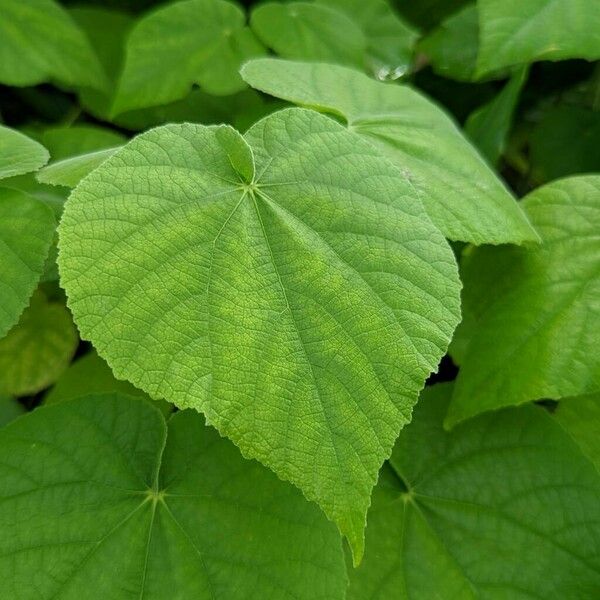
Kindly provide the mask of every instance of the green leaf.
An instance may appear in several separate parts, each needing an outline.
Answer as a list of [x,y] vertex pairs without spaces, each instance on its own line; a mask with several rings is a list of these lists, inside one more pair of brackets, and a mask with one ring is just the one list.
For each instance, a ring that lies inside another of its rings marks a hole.
[[114,115],[134,109],[164,104],[185,97],[194,84],[199,84],[206,92],[218,95],[226,95],[242,90],[245,86],[238,72],[240,65],[249,58],[263,54],[264,50],[245,23],[245,14],[236,4],[223,0],[182,0],[157,9],[137,22],[127,40],[126,57],[112,111]]
[[561,400],[556,411],[553,415],[579,446],[584,454],[592,461],[598,471],[600,471],[600,438],[597,434],[600,430],[600,392]]
[[0,394],[7,394],[15,396],[32,395],[46,388],[55,382],[66,369],[77,347],[78,337],[69,312],[62,303],[48,302],[42,293],[38,292],[32,296],[29,307],[23,312],[19,321],[0,342]]
[[43,166],[49,160],[49,155],[47,151],[43,146],[19,132],[4,126],[0,125],[0,179],[11,177],[31,172],[36,170]]
[[447,421],[450,425],[483,411],[543,398],[558,399],[600,390],[600,331],[596,325],[600,314],[600,176],[580,176],[554,182],[536,190],[523,200],[524,208],[544,240],[540,247],[524,249],[511,247],[478,248],[464,257],[461,273],[464,284],[463,305],[464,321],[456,332],[457,343],[465,349],[458,358],[461,365]]
[[96,352],[92,351],[72,363],[46,395],[44,401],[47,405],[92,394],[109,393],[119,393],[134,396],[145,396],[144,392],[136,388],[127,381],[117,380],[104,360],[99,357]]
[[[418,37],[418,31],[399,17],[386,0],[316,0],[319,4],[333,8],[343,13],[360,26],[367,40],[367,62],[372,73],[379,79],[396,79],[406,74],[410,69],[414,45]],[[305,55],[298,58],[307,58]]]
[[600,477],[579,449],[542,408],[529,406],[481,416],[458,427],[449,433],[443,430],[442,421],[452,389],[447,384],[427,389],[416,407],[412,423],[403,430],[388,464],[384,465],[369,514],[365,558],[360,568],[350,573],[349,600],[375,599],[424,600],[439,598],[446,600],[557,598],[588,600],[595,597],[600,587]]
[[435,73],[448,78],[468,82],[474,79],[479,46],[479,19],[476,5],[470,3],[449,17],[419,42],[418,48],[428,59]]
[[538,182],[544,182],[574,174],[600,172],[600,152],[597,147],[600,139],[600,111],[582,107],[565,105],[554,107],[544,113],[539,123],[535,126],[530,139],[530,157],[533,179]]
[[477,0],[480,20],[480,52],[478,57],[477,70],[480,75],[504,67],[541,60],[559,60],[569,58],[580,58],[595,60],[600,58],[600,12],[597,0]]
[[16,400],[8,396],[1,395],[0,398],[0,428],[25,413],[24,407]]
[[512,125],[513,117],[522,89],[527,79],[529,69],[525,67],[517,70],[503,88],[490,102],[479,108],[470,115],[465,124],[465,130],[467,134],[487,159],[491,165],[496,165],[504,151],[509,133]]
[[11,327],[15,325],[26,306],[41,276],[49,249],[53,239],[55,228],[55,221],[51,210],[41,202],[20,191],[0,187],[0,338],[4,337]]
[[115,121],[119,126],[138,131],[169,123],[195,122],[205,124],[230,124],[241,130],[245,130],[260,118],[271,111],[267,103],[258,92],[249,89],[227,96],[214,96],[206,93],[199,89],[195,89],[183,99],[167,105],[137,110],[124,113],[118,116]]
[[44,397],[44,404],[51,404],[93,394],[116,393],[142,397],[151,402],[161,411],[165,417],[169,416],[173,408],[171,404],[163,400],[153,401],[143,391],[138,389],[126,381],[116,379],[105,361],[99,357],[95,351],[91,351],[73,362]]
[[425,29],[430,29],[436,26],[443,20],[455,12],[470,0],[420,0],[416,3],[415,0],[393,0],[393,4],[397,7],[401,15],[405,16],[408,20]]
[[250,85],[272,95],[333,114],[345,120],[351,129],[380,150],[400,168],[415,187],[433,221],[449,239],[482,243],[518,243],[537,239],[537,235],[508,191],[471,145],[467,142],[451,119],[437,106],[414,90],[406,86],[376,82],[360,73],[340,66],[293,62],[274,59],[258,59],[245,64],[241,74]]
[[44,132],[42,139],[49,150],[54,161],[36,174],[36,179],[41,183],[56,186],[75,187],[83,177],[93,170],[116,151],[126,140],[125,136],[109,129],[95,126],[80,125],[69,127],[49,129]]
[[121,395],[90,396],[40,409],[0,430],[0,594],[3,598],[44,599],[106,598],[112,600],[184,598],[237,600],[343,598],[346,582],[340,539],[332,525],[293,488],[253,461],[244,461],[235,447],[204,424],[201,416],[189,410],[175,415],[166,423],[160,413],[143,400]]
[[81,86],[102,89],[106,84],[106,77],[86,37],[63,8],[52,0],[0,0],[0,82],[14,86],[28,86],[55,80],[70,87]]
[[39,182],[51,185],[58,185],[73,188],[77,186],[80,180],[100,165],[120,148],[116,147],[97,151],[73,157],[55,162],[40,170],[36,176]]
[[90,340],[115,373],[156,397],[199,410],[248,457],[257,458],[318,503],[351,542],[356,560],[360,560],[365,514],[381,462],[386,458],[428,374],[438,366],[459,317],[457,272],[452,252],[399,171],[381,157],[376,149],[331,119],[312,111],[293,108],[270,115],[251,128],[244,139],[232,128],[188,124],[163,126],[137,137],[82,181],[68,200],[60,228],[60,271],[81,335]]
[[362,68],[365,62],[365,55],[367,44],[364,34],[356,23],[343,13],[327,5],[305,2],[275,3],[270,2],[257,6],[253,11],[251,17],[251,28],[265,45],[271,48],[278,54],[286,58],[300,58],[309,60],[347,64]]
[[110,129],[93,125],[74,125],[67,127],[52,127],[44,130],[39,139],[48,150],[53,161],[60,160],[102,149],[112,148],[124,144],[127,138],[122,134]]
[[77,6],[69,9],[70,15],[87,36],[108,78],[108,84],[105,91],[86,89],[80,90],[79,95],[81,104],[94,115],[102,119],[107,119],[110,115],[114,95],[124,60],[126,39],[134,23],[134,19],[128,14],[112,9],[94,6]]

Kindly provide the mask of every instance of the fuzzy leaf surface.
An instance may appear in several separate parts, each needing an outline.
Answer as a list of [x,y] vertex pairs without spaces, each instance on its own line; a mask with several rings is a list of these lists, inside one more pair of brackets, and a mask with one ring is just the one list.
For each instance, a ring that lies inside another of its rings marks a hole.
[[421,387],[444,353],[459,316],[457,270],[451,250],[400,172],[380,156],[375,148],[333,120],[314,111],[294,108],[269,115],[249,130],[244,138],[230,127],[183,124],[157,128],[134,139],[83,180],[68,200],[60,227],[60,271],[81,335],[92,342],[118,378],[125,378],[154,397],[199,410],[247,456],[258,459],[317,502],[348,538],[359,561],[365,516],[378,471],[409,415]]

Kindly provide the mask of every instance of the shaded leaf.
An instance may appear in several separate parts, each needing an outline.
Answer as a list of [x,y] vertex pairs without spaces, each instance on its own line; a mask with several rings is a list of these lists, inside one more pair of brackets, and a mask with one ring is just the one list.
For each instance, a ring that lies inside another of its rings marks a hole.
[[70,87],[81,86],[102,89],[106,84],[106,79],[99,62],[83,32],[78,28],[69,15],[60,5],[52,0],[0,0],[0,82],[14,86],[28,86],[55,80]]
[[29,307],[23,312],[19,321],[0,341],[0,393],[16,396],[32,395],[48,387],[56,381],[68,366],[77,347],[78,337],[69,312],[62,303],[48,302],[42,293],[38,292],[32,296]]
[[349,600],[375,599],[424,600],[441,597],[445,600],[557,598],[588,600],[595,597],[600,589],[600,477],[580,450],[543,409],[532,406],[508,409],[491,415],[482,415],[446,433],[441,426],[451,392],[451,385],[441,385],[425,390],[414,412],[413,421],[402,432],[388,464],[384,465],[369,514],[365,558],[360,568],[350,573]]
[[544,242],[537,248],[479,248],[465,255],[460,269],[464,284],[463,303],[464,320],[455,335],[460,353],[454,356],[461,365],[447,421],[450,425],[484,411],[544,398],[557,399],[600,390],[600,331],[597,326],[600,316],[600,176],[580,176],[554,182],[534,191],[523,200],[523,206]]
[[24,407],[16,400],[8,396],[1,395],[0,398],[0,428],[25,413]]
[[490,102],[479,108],[470,115],[465,124],[465,130],[467,134],[487,159],[491,165],[495,165],[503,154],[511,127],[515,110],[523,87],[527,79],[528,71],[526,67],[517,70],[499,93]]
[[[367,42],[367,60],[368,66],[373,75],[379,79],[396,79],[406,74],[410,69],[414,45],[418,37],[417,29],[405,22],[391,7],[387,0],[317,0],[320,4],[332,7],[345,14],[359,25],[362,30]],[[300,56],[303,60],[307,56]]]
[[76,187],[80,180],[100,165],[120,148],[116,147],[96,151],[58,161],[51,164],[40,170],[36,175],[39,182],[51,185],[58,185],[72,188]]
[[0,338],[4,337],[11,327],[15,325],[26,306],[39,281],[53,239],[55,228],[55,221],[51,210],[41,202],[20,191],[0,187]]
[[426,55],[434,71],[442,76],[461,81],[471,81],[475,75],[479,44],[479,19],[476,5],[470,3],[449,17],[420,41],[418,45],[419,51]]
[[271,48],[282,57],[347,64],[356,66],[360,68],[364,65],[367,42],[359,26],[345,14],[326,5],[309,2],[291,2],[287,3],[269,2],[257,6],[253,11],[251,17],[251,28],[265,45]]
[[569,58],[580,58],[595,60],[600,58],[600,13],[597,0],[478,0],[478,7],[480,18],[480,47],[477,70],[480,75],[504,67],[542,60],[559,60]]
[[552,108],[543,114],[542,118],[533,130],[530,140],[530,158],[532,170],[532,176],[536,182],[544,182],[573,174],[600,172],[600,111],[582,107],[565,105]]
[[114,115],[134,109],[165,104],[185,97],[194,84],[198,84],[207,92],[219,95],[227,95],[241,90],[246,86],[238,74],[239,67],[246,60],[265,52],[245,23],[245,16],[239,6],[224,0],[183,0],[158,8],[137,22],[127,39],[126,56],[112,111]]
[[179,412],[166,424],[161,414],[142,399],[112,394],[69,401],[42,408],[0,430],[0,595],[5,598],[42,599],[88,597],[93,583],[93,596],[113,600],[183,598],[208,599],[343,599],[346,583],[340,539],[333,526],[296,491],[257,463],[243,460],[235,447],[205,425],[200,415],[191,411]]
[[562,400],[553,415],[579,446],[581,450],[593,463],[598,471],[600,471],[600,437],[598,433],[600,429],[600,392],[579,396]]
[[89,89],[80,90],[79,95],[81,104],[94,115],[102,119],[107,119],[110,115],[113,99],[124,60],[126,39],[134,23],[134,19],[129,15],[118,10],[96,6],[76,6],[68,10],[74,20],[85,33],[88,38],[107,76],[108,82],[105,90],[101,91]]
[[4,126],[0,125],[0,179],[21,175],[38,169],[48,162],[49,156],[48,151],[40,144],[19,132]]

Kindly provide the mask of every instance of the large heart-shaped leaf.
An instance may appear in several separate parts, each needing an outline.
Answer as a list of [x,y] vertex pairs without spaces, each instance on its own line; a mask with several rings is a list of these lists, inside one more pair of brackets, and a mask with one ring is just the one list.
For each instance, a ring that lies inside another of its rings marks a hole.
[[285,58],[303,58],[308,60],[327,61],[360,67],[364,66],[367,43],[361,28],[345,14],[329,6],[310,2],[293,2],[287,3],[270,2],[258,5],[251,15],[251,27],[263,43]]
[[20,191],[6,188],[0,188],[0,338],[2,338],[17,321],[27,305],[43,271],[46,258],[54,236],[55,220],[51,209],[41,202]]
[[600,176],[579,176],[554,182],[536,190],[523,200],[525,210],[543,238],[542,246],[531,249],[508,247],[475,249],[464,257],[461,272],[465,286],[463,297],[464,319],[456,334],[453,355],[461,365],[448,417],[449,425],[483,411],[543,398],[557,399],[600,390],[600,182]]
[[361,556],[364,521],[372,485],[428,374],[438,366],[459,317],[459,284],[452,252],[399,171],[366,142],[331,119],[311,110],[288,109],[264,118],[242,138],[233,128],[185,124],[160,127],[134,139],[81,182],[67,202],[60,228],[60,274],[82,336],[91,341],[119,378],[126,378],[155,397],[200,410],[248,456],[258,459],[319,503],[350,540],[357,560]]
[[49,153],[43,146],[19,132],[4,126],[0,125],[0,179],[11,177],[31,172],[36,170],[43,166],[49,159]]
[[600,12],[598,0],[477,0],[480,19],[480,50],[478,58],[478,73],[483,74],[503,67],[541,60],[557,60],[569,58],[584,58],[590,60],[600,59]]
[[238,5],[225,0],[182,0],[160,8],[139,20],[127,38],[125,62],[114,101],[113,113],[117,114],[134,109],[164,104],[184,97],[190,90],[193,84],[198,84],[208,92],[220,95],[231,94],[246,87],[238,72],[240,65],[247,59],[264,53],[264,49],[245,24],[245,14]]
[[278,97],[332,113],[344,119],[350,128],[379,149],[400,168],[414,185],[432,219],[448,238],[476,243],[519,243],[529,240],[537,240],[537,235],[508,191],[444,112],[416,91],[406,86],[377,82],[360,73],[341,66],[284,61],[275,59],[256,59],[243,66],[242,75],[251,86]]
[[28,600],[103,598],[114,600],[180,600],[343,599],[346,583],[340,538],[318,509],[305,501],[297,490],[282,482],[256,462],[244,461],[235,447],[203,424],[202,416],[190,411],[180,412],[166,423],[160,413],[144,400],[121,395],[100,395],[69,401],[38,410],[0,430],[0,597]]
[[0,0],[0,82],[15,86],[28,86],[51,80],[56,80],[69,86],[81,86],[103,89],[107,82],[103,70],[86,37],[63,8],[52,0]]
[[600,584],[600,476],[573,441],[540,407],[527,406],[482,416],[460,425],[449,434],[441,426],[452,388],[444,384],[427,389],[416,407],[412,423],[403,430],[390,460],[382,470],[369,513],[365,557],[360,569],[350,572],[349,600],[377,599],[420,600],[480,600],[550,598],[589,600],[597,596]]

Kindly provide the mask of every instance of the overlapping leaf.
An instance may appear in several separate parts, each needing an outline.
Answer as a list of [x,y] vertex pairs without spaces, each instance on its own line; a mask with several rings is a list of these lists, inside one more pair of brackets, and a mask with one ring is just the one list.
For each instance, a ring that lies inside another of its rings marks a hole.
[[565,399],[559,403],[554,415],[558,422],[569,434],[579,446],[584,454],[592,461],[600,473],[600,438],[598,434],[600,430],[600,392],[589,394]]
[[182,0],[157,9],[137,22],[127,39],[125,62],[114,101],[113,113],[117,114],[134,109],[164,104],[184,97],[190,90],[193,84],[198,84],[207,92],[219,95],[232,94],[246,87],[238,72],[240,65],[249,58],[263,54],[265,50],[245,24],[245,14],[238,5],[224,0]]
[[418,46],[419,51],[423,52],[430,62],[434,71],[442,76],[462,81],[471,81],[475,76],[479,46],[479,20],[477,8],[474,4],[469,4],[449,17],[420,41]]
[[467,134],[488,160],[491,165],[495,165],[503,154],[506,144],[508,135],[511,129],[513,117],[521,91],[527,79],[528,72],[526,67],[517,70],[503,88],[490,102],[479,108],[470,115],[465,124],[465,130]]
[[2,179],[35,171],[41,167],[48,161],[49,157],[48,151],[40,144],[19,132],[10,128],[0,125],[0,179]]
[[465,285],[463,297],[464,319],[456,334],[454,356],[461,365],[448,418],[449,425],[483,411],[543,398],[557,399],[600,390],[600,269],[600,176],[589,175],[559,180],[536,190],[524,199],[523,206],[542,237],[543,244],[536,248],[478,248],[464,258],[461,274]]
[[70,86],[81,86],[99,89],[103,89],[107,82],[103,70],[86,37],[63,8],[52,0],[0,0],[0,82],[15,86],[28,86],[51,80]]
[[537,239],[537,235],[508,191],[444,112],[416,91],[406,86],[376,82],[361,73],[340,66],[293,62],[274,59],[257,59],[246,64],[242,70],[243,77],[255,88],[296,103],[332,113],[345,119],[349,127],[380,150],[402,170],[416,189],[433,221],[448,238],[476,243],[517,243]]
[[36,292],[32,297],[29,307],[23,312],[19,321],[0,341],[0,394],[8,394],[18,396],[34,394],[48,387],[56,381],[69,365],[77,346],[78,337],[69,312],[62,303],[48,301],[42,293]]
[[81,182],[67,203],[60,229],[61,278],[83,338],[91,340],[119,378],[126,378],[152,395],[205,412],[210,423],[238,444],[245,455],[259,459],[282,477],[298,485],[309,499],[316,500],[350,540],[356,559],[360,560],[365,515],[376,476],[429,373],[436,368],[459,317],[457,275],[452,253],[400,172],[380,156],[378,150],[333,120],[310,110],[288,109],[264,118],[243,137],[227,126],[173,125],[158,128],[134,139]]
[[350,572],[349,599],[448,600],[551,598],[587,600],[596,596],[600,586],[600,476],[570,437],[541,408],[531,406],[507,409],[492,415],[483,415],[459,426],[448,434],[441,426],[452,389],[446,385],[425,390],[416,408],[412,423],[403,430],[390,460],[382,470],[369,515],[365,559],[358,569]]
[[2,427],[11,421],[25,413],[25,408],[16,400],[9,396],[0,395],[0,427]]
[[595,60],[600,58],[600,13],[597,0],[478,0],[478,8],[480,20],[480,46],[477,71],[482,74],[504,67],[541,60],[557,60],[569,58],[580,58]]
[[46,258],[54,236],[55,220],[51,210],[41,202],[20,191],[0,187],[0,339],[17,323],[22,312],[28,304],[31,295],[35,289],[43,271]]
[[253,30],[265,44],[282,57],[348,64],[362,68],[365,62],[367,41],[359,25],[346,15],[327,4],[319,4],[311,2],[292,2],[288,3],[270,2],[258,6],[252,13],[251,26]]
[[365,35],[367,44],[366,61],[371,72],[379,79],[396,79],[404,75],[410,70],[413,48],[418,36],[417,30],[399,17],[386,0],[317,0],[319,4],[325,5],[342,12],[359,25]]
[[166,423],[160,413],[143,400],[121,395],[103,395],[70,401],[40,409],[0,430],[0,594],[4,598],[40,599],[61,598],[93,598],[163,600],[167,598],[209,600],[317,599],[343,599],[346,583],[340,539],[333,525],[293,487],[282,482],[256,462],[243,461],[236,448],[203,423],[201,416],[191,411],[180,412]]
[[108,366],[93,350],[72,363],[46,395],[44,401],[49,404],[72,399],[91,394],[118,393],[133,396],[145,396],[145,394],[126,381],[117,380]]
[[46,184],[63,186],[73,188],[78,184],[81,179],[100,165],[117,151],[120,147],[115,147],[96,151],[58,161],[47,166],[40,170],[36,177],[39,182]]

